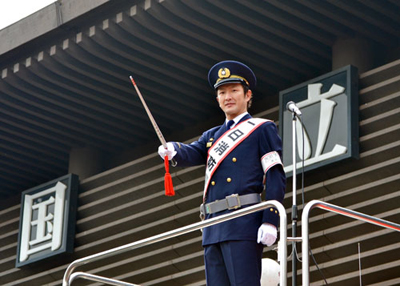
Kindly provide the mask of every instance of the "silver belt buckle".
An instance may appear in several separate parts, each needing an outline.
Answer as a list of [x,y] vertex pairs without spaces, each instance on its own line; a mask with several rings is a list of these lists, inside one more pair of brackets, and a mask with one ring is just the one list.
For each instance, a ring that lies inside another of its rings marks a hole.
[[[227,203],[228,209],[228,210],[232,210],[237,209],[241,207],[241,204],[240,199],[238,194],[233,194],[229,196],[228,196],[225,198]],[[229,199],[231,198],[236,198],[237,204],[231,207],[229,205]]]

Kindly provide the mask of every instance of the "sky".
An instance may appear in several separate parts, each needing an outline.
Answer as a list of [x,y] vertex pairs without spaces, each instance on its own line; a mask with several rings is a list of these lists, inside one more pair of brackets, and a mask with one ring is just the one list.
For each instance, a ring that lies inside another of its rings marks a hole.
[[26,17],[40,9],[56,1],[57,0],[0,0],[0,30],[16,22],[21,19]]

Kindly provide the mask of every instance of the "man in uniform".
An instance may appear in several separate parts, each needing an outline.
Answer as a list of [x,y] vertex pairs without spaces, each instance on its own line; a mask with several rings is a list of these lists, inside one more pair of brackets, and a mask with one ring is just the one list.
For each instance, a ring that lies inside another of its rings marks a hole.
[[[275,124],[271,121],[258,118],[252,118],[247,111],[252,101],[252,91],[256,84],[256,78],[252,70],[242,63],[235,61],[222,61],[213,66],[209,71],[208,78],[210,85],[215,89],[219,106],[226,116],[226,121],[220,126],[215,127],[203,133],[199,140],[188,144],[177,142],[167,142],[167,149],[160,145],[158,152],[163,159],[166,155],[170,159],[174,158],[180,167],[206,164],[205,184],[203,202],[200,208],[201,215],[206,219],[221,215],[248,206],[261,202],[261,194],[265,187],[265,200],[276,200],[282,203],[284,196],[286,179],[281,160],[282,144]],[[260,285],[263,244],[269,246],[274,243],[277,237],[277,225],[280,217],[274,208],[270,208],[262,212],[258,212],[202,229],[207,286],[239,285],[244,286]]]

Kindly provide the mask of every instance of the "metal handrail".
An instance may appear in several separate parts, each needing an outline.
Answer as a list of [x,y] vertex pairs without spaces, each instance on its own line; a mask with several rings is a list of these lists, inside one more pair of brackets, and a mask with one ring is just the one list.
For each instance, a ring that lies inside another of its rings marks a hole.
[[70,276],[70,280],[71,282],[74,280],[78,278],[80,278],[97,282],[100,282],[105,283],[110,285],[119,286],[141,286],[139,285],[117,280],[101,276],[83,272],[75,272]]
[[316,207],[322,209],[355,219],[370,223],[375,225],[394,230],[400,232],[400,225],[386,220],[381,219],[358,212],[344,208],[331,204],[317,200],[313,200],[306,204],[303,211],[302,216],[302,252],[303,256],[302,261],[302,286],[309,286],[309,225],[309,214],[312,209]]
[[63,278],[63,286],[68,286],[72,283],[74,279],[79,278],[101,282],[108,283],[112,285],[123,285],[136,286],[133,284],[82,272],[76,272],[74,276],[73,273],[76,267],[83,265],[105,258],[120,254],[130,250],[153,244],[161,241],[188,233],[229,220],[263,210],[273,205],[278,210],[280,217],[280,239],[278,243],[278,261],[280,261],[280,286],[286,286],[287,268],[287,250],[286,246],[287,236],[287,218],[285,210],[282,204],[274,200],[270,200],[254,205],[226,214],[186,226],[170,231],[144,239],[118,247],[95,254],[73,261],[67,268]]

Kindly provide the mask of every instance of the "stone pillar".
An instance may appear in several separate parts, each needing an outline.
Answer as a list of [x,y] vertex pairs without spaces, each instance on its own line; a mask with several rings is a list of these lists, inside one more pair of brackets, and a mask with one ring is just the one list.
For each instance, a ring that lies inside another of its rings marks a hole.
[[374,61],[373,44],[365,38],[359,37],[353,37],[355,38],[337,39],[332,48],[332,71],[342,67],[350,64],[358,68],[359,74],[368,71],[374,67]]
[[81,180],[101,172],[103,167],[102,160],[102,155],[100,151],[92,148],[82,147],[84,148],[74,148],[70,151],[69,166],[69,173],[72,173],[78,175],[80,180]]

